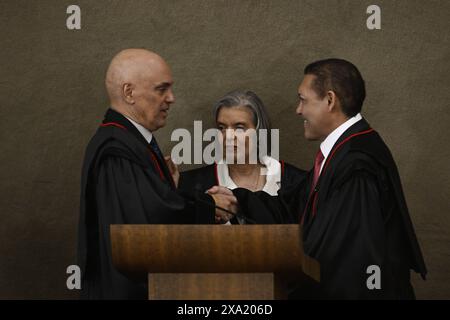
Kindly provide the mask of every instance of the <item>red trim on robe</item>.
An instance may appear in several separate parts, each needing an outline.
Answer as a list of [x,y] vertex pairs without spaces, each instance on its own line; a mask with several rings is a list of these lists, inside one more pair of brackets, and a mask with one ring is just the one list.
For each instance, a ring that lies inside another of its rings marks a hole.
[[283,160],[280,160],[281,168],[281,174],[280,178],[282,178],[284,176],[285,164]]
[[356,137],[357,136],[367,134],[375,130],[371,128],[371,129],[357,133],[351,135],[339,143],[333,150],[331,154],[327,159],[322,171],[322,173],[325,171],[328,166],[329,163],[334,156],[335,152],[345,143],[352,138]]
[[[152,160],[162,180],[166,180],[166,179],[158,162],[155,155],[153,153],[151,149],[149,149]],[[120,128],[126,131],[127,131],[126,127],[118,123],[114,122],[106,122],[108,123],[103,123],[99,125],[102,127],[112,126]]]
[[153,161],[156,167],[161,179],[164,180],[166,180],[163,172],[160,166],[156,157],[151,149],[149,150]]
[[[331,154],[330,155],[327,159],[325,164],[320,175],[324,173],[328,166],[331,160],[334,156],[337,150],[341,148],[343,144],[347,142],[351,139],[355,137],[373,132],[375,132],[373,128],[368,129],[368,130],[356,133],[346,138],[342,141],[333,149]],[[316,204],[318,196],[318,191],[314,194],[314,198],[312,200],[312,216],[314,217],[316,214]],[[303,213],[301,221],[301,225],[303,225],[305,216],[306,215],[306,211],[308,208],[309,201],[311,201],[311,197],[314,192],[314,189],[312,189],[308,199],[308,202]]]
[[122,129],[127,130],[124,126],[119,124],[115,122],[109,122],[107,123],[103,123],[100,125],[101,127],[112,126],[118,127]]

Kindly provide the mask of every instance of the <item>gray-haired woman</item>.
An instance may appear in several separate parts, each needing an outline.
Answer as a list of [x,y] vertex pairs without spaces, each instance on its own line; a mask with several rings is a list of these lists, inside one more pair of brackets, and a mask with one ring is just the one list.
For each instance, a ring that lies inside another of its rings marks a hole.
[[[256,133],[257,141],[253,141],[248,133],[254,129],[257,133],[262,129],[269,131],[264,137],[270,137],[271,126],[267,112],[261,99],[252,91],[235,90],[227,94],[214,105],[213,112],[217,128],[222,132],[223,159],[211,165],[181,173],[178,188],[187,193],[204,192],[217,185],[226,187],[232,190],[238,188],[244,188],[254,192],[265,192],[272,196],[277,196],[279,191],[290,186],[297,185],[305,179],[306,172],[270,156],[271,140],[267,141],[267,148],[260,149],[260,136]],[[275,219],[274,222],[283,223],[291,222],[295,223],[295,216],[288,219]],[[230,223],[245,223],[243,219],[233,218]],[[239,141],[245,141],[245,148],[240,148]],[[256,158],[256,162],[251,160]]]

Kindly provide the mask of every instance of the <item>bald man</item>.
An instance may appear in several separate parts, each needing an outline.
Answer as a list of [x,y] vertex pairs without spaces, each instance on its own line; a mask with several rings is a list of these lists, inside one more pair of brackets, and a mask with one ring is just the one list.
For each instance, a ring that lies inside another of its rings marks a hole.
[[106,86],[111,105],[107,112],[103,121],[87,147],[82,174],[82,181],[79,235],[79,262],[82,272],[82,298],[91,299],[147,299],[147,282],[136,282],[127,278],[116,270],[112,264],[109,228],[111,224],[171,224],[214,223],[215,213],[213,208],[214,200],[222,207],[235,211],[236,200],[232,194],[219,194],[211,196],[204,194],[200,196],[202,201],[187,201],[176,192],[176,184],[152,133],[165,125],[170,106],[176,100],[172,91],[173,81],[171,71],[168,65],[158,54],[142,49],[126,49],[117,54],[112,60],[106,74]]

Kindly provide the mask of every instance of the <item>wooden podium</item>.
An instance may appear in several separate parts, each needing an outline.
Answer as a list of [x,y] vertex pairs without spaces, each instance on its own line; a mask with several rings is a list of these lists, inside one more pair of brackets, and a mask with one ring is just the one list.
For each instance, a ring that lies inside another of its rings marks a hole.
[[145,279],[148,275],[149,291],[149,300],[248,300],[287,299],[287,284],[293,282],[300,283],[308,277],[318,281],[320,276],[319,264],[310,257],[303,255],[299,225],[284,225],[111,225],[112,260],[116,268],[122,273],[133,279]]

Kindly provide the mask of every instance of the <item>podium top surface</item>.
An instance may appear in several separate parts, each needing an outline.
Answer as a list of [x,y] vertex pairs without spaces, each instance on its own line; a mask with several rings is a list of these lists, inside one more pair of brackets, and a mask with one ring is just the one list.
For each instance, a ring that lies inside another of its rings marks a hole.
[[318,262],[304,254],[299,225],[279,225],[111,225],[111,239],[113,263],[120,272],[137,277],[145,276],[149,273],[249,273],[264,272],[289,274],[304,273],[314,279],[319,280],[320,274]]

